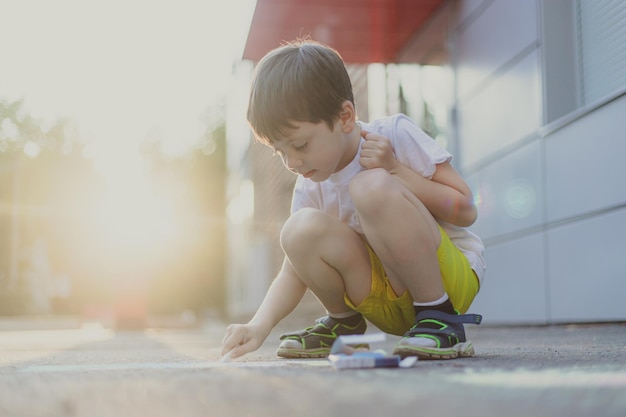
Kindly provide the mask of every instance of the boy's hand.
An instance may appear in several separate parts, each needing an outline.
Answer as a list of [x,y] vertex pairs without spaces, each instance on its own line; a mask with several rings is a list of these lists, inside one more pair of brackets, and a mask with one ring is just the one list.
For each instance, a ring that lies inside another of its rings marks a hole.
[[233,359],[242,356],[259,348],[268,335],[260,326],[249,324],[232,324],[227,327],[225,335],[222,342],[222,347],[221,354],[225,355],[230,352],[230,358]]
[[365,140],[361,145],[360,163],[365,169],[382,168],[390,172],[391,172],[395,169],[398,163],[395,157],[390,140],[386,137],[377,134],[373,134],[366,131],[361,131],[361,135]]

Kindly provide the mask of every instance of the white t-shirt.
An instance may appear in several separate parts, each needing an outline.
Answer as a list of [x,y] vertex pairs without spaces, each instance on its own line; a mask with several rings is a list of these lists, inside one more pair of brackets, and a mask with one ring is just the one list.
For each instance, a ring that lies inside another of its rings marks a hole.
[[[381,135],[390,139],[397,160],[423,176],[430,179],[436,171],[436,165],[452,160],[452,155],[418,127],[413,121],[404,115],[400,114],[379,119],[370,123],[359,122],[363,130]],[[355,157],[346,167],[322,182],[315,182],[298,175],[293,194],[291,212],[294,213],[304,207],[317,208],[338,218],[358,233],[363,234],[359,219],[348,191],[350,180],[358,173],[365,170],[359,163],[360,146]],[[479,237],[466,228],[439,221],[453,243],[463,252],[482,284],[485,270],[484,245]]]

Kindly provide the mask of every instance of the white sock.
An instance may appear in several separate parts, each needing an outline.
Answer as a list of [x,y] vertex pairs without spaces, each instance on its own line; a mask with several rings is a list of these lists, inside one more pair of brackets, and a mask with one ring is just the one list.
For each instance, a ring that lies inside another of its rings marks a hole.
[[434,306],[439,305],[443,303],[449,299],[448,295],[446,292],[440,299],[434,301],[421,303],[423,302],[413,302],[414,307],[415,306]]
[[327,314],[331,317],[337,319],[343,319],[355,316],[360,313],[356,312],[358,311],[351,310],[343,313],[331,313],[327,311]]

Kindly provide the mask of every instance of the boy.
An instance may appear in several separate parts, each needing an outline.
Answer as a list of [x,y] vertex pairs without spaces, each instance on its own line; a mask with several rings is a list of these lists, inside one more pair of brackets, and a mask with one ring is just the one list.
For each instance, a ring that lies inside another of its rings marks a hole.
[[463,323],[480,323],[480,315],[458,315],[466,312],[478,291],[485,268],[482,241],[465,228],[474,223],[477,213],[471,190],[450,164],[451,155],[423,132],[406,116],[398,115],[367,123],[357,121],[351,82],[341,57],[335,50],[316,42],[304,40],[284,45],[268,53],[258,64],[252,84],[247,117],[258,141],[274,149],[288,169],[298,175],[293,196],[291,216],[282,228],[280,240],[285,256],[282,266],[255,315],[247,324],[233,324],[227,327],[222,346],[222,354],[239,357],[260,347],[272,329],[297,306],[307,289],[311,289],[328,313],[311,327],[282,336],[277,355],[287,358],[326,357],[337,335],[361,334],[366,331],[366,319],[384,332],[403,336],[394,349],[394,354],[431,359],[448,359],[474,355],[473,347],[465,338]]

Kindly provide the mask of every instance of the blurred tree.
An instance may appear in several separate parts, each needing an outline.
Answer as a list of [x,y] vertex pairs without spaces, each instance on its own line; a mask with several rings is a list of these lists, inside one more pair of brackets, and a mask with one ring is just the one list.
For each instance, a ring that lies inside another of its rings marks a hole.
[[[150,299],[150,309],[155,312],[178,312],[187,309],[199,312],[206,310],[222,313],[224,308],[225,292],[226,238],[225,221],[226,157],[226,140],[225,125],[223,119],[218,118],[207,123],[207,130],[192,150],[183,156],[174,158],[164,156],[157,141],[148,144],[145,149],[151,162],[153,180],[163,185],[169,184],[168,193],[180,209],[183,239],[175,245],[169,245],[169,251],[160,258],[161,268],[155,268],[154,283],[151,288]],[[222,113],[221,109],[211,109],[209,113],[213,119]]]
[[[102,232],[101,215],[109,185],[94,169],[93,161],[85,156],[85,146],[68,119],[46,124],[28,115],[21,101],[12,102],[0,100],[0,315],[34,312],[74,312],[114,304],[120,288],[146,285],[149,309],[156,313],[179,312],[189,309],[199,311],[208,309],[222,311],[224,307],[225,265],[225,218],[226,140],[222,109],[210,109],[207,115],[207,130],[192,150],[179,157],[166,156],[157,140],[145,143],[142,155],[150,168],[151,187],[172,205],[178,231],[146,251],[122,240],[111,243]],[[133,200],[126,203],[131,212]]]
[[[49,277],[58,274],[68,277],[76,275],[78,270],[73,253],[76,236],[71,236],[77,228],[69,226],[81,215],[81,209],[93,203],[99,186],[99,181],[89,161],[82,156],[82,148],[68,120],[59,120],[48,126],[26,113],[22,101],[0,100],[0,309],[0,313],[15,313],[38,312],[42,309],[50,309],[51,305],[33,305],[34,299],[49,299],[55,295],[54,283],[43,281],[42,273],[48,273]],[[33,268],[33,257],[39,257],[40,269],[36,274],[29,273]],[[33,252],[35,245],[41,248],[37,254]],[[45,265],[46,271],[41,270],[41,266]]]

